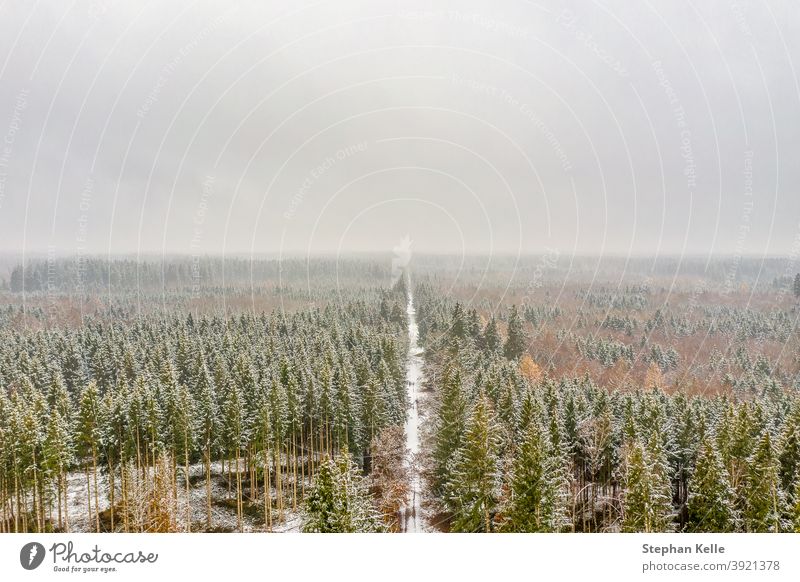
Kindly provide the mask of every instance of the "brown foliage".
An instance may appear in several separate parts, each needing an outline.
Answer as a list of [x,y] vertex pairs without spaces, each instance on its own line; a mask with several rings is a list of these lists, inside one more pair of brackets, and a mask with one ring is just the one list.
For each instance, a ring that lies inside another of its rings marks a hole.
[[408,469],[405,464],[405,436],[403,427],[397,426],[392,426],[385,429],[373,439],[371,446],[372,463],[371,488],[385,521],[392,531],[397,531],[399,510],[405,503],[409,495],[408,474]]

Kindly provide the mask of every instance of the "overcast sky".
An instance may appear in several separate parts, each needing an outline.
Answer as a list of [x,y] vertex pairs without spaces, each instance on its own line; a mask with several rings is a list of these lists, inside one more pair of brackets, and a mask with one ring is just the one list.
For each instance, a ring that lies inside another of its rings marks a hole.
[[548,252],[787,254],[800,252],[800,8],[797,1],[583,2],[372,0],[233,2],[28,2],[10,0],[0,6],[0,251],[79,253],[272,253],[282,251],[392,251],[408,235],[415,251],[534,253]]

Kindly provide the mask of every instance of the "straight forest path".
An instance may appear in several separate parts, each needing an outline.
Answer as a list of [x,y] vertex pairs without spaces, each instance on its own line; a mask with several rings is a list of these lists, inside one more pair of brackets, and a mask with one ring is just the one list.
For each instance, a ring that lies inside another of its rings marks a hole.
[[402,532],[414,533],[422,531],[422,513],[421,508],[422,490],[422,484],[416,459],[418,455],[420,446],[419,425],[420,420],[418,406],[419,393],[423,377],[423,363],[422,356],[423,350],[418,343],[418,328],[413,300],[413,296],[409,290],[407,307],[409,348],[406,375],[406,385],[408,393],[409,406],[405,423],[406,449],[405,465],[408,471],[410,484],[408,499],[405,506],[400,509],[400,528]]

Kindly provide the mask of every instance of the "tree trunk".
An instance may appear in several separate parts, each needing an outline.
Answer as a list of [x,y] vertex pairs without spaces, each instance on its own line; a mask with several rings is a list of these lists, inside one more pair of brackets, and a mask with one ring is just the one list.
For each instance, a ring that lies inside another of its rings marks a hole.
[[210,530],[212,526],[211,503],[211,471],[210,450],[207,446],[205,455],[206,475],[207,521],[207,530]]
[[236,455],[236,474],[237,496],[237,525],[240,532],[243,532],[243,521],[242,517],[243,511],[242,486],[240,464],[240,450],[237,446]]
[[92,520],[92,513],[91,490],[91,481],[89,469],[89,465],[87,462],[85,465],[85,472],[87,487],[87,501],[88,521],[87,525],[91,524]]
[[186,509],[186,531],[191,533],[191,510],[190,485],[189,464],[188,435],[185,433],[184,444],[184,450],[185,454],[184,459],[184,465]]
[[98,483],[97,476],[97,457],[96,448],[93,443],[92,450],[93,476],[94,487],[95,507],[95,515],[96,527],[97,533],[100,533],[100,524],[99,501]]
[[269,449],[265,446],[263,450],[264,474],[264,498],[265,520],[268,531],[272,531],[272,524],[271,507],[272,503],[271,496],[271,482],[270,484],[271,475],[269,457]]

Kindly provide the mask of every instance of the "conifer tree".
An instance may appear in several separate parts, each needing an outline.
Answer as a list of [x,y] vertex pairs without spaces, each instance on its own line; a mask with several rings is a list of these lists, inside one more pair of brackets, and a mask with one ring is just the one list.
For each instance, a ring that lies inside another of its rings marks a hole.
[[510,309],[508,324],[507,338],[504,347],[504,353],[507,359],[516,360],[527,350],[527,338],[524,329],[522,320],[515,304]]
[[501,348],[502,344],[502,340],[499,333],[496,320],[493,315],[487,324],[484,330],[481,344],[483,349],[487,352],[491,354],[497,353]]
[[455,531],[470,532],[491,532],[494,526],[494,518],[499,500],[501,475],[499,453],[500,439],[490,402],[485,395],[480,395],[467,425],[463,444],[454,457],[452,471],[447,487],[447,503],[454,515],[452,527]]
[[687,532],[711,532],[724,533],[736,531],[739,520],[735,506],[735,494],[721,459],[712,442],[706,438],[700,447],[696,463],[688,483],[689,495],[687,505]]
[[364,533],[386,531],[379,515],[373,506],[366,481],[358,472],[348,454],[342,454],[335,458],[321,463],[304,506],[304,514],[303,531],[319,533],[342,533],[359,532]]
[[171,419],[173,426],[173,436],[174,440],[173,447],[175,458],[183,460],[183,474],[185,490],[186,531],[191,531],[191,498],[190,459],[195,450],[196,435],[196,405],[191,393],[186,386],[182,385],[177,388],[175,415]]
[[435,445],[433,454],[434,466],[434,487],[439,494],[443,493],[446,485],[450,478],[451,465],[454,453],[460,448],[464,434],[466,422],[466,399],[463,393],[461,371],[456,367],[446,369],[441,388],[441,395],[437,410]]
[[560,455],[550,445],[549,440],[536,419],[532,419],[528,424],[524,439],[519,450],[514,457],[511,480],[511,496],[508,509],[508,520],[505,526],[505,530],[517,532],[558,532],[566,523],[566,479]]
[[222,404],[222,436],[228,458],[229,476],[231,469],[231,463],[235,462],[233,469],[235,473],[236,489],[237,527],[242,531],[243,521],[242,477],[241,456],[242,448],[246,438],[246,431],[243,400],[241,391],[236,381],[232,381],[229,385],[224,402]]
[[481,335],[480,320],[477,312],[475,309],[471,309],[467,315],[466,326],[467,333],[472,340],[477,342],[481,339]]
[[[45,516],[44,502],[45,480],[46,476],[44,460],[45,432],[44,420],[42,410],[43,399],[38,389],[28,382],[25,390],[16,398],[17,411],[16,415],[17,423],[13,428],[13,434],[16,440],[17,459],[22,470],[20,476],[21,484],[24,489],[30,488],[32,508],[33,528],[40,532],[44,530]],[[26,492],[24,503],[27,505],[28,501]]]
[[796,404],[787,418],[780,441],[780,452],[778,458],[780,466],[780,476],[782,486],[787,495],[792,494],[792,490],[795,482],[800,475],[800,407]]
[[638,442],[631,446],[626,458],[625,491],[624,497],[622,529],[627,532],[641,532],[648,533],[669,531],[672,517],[671,494],[671,484],[666,468],[666,462],[660,449],[657,435],[653,435],[646,446]]
[[795,482],[792,500],[791,513],[793,532],[796,533],[800,533],[800,477]]
[[196,374],[195,399],[197,406],[197,431],[199,442],[203,452],[203,460],[206,478],[206,511],[207,517],[206,526],[209,530],[212,525],[211,506],[212,502],[211,493],[211,466],[217,446],[219,429],[218,408],[214,386],[205,364],[201,361]]
[[[98,534],[100,530],[99,494],[98,479],[98,448],[100,441],[100,401],[98,389],[95,382],[90,382],[81,394],[78,413],[77,440],[79,454],[84,461],[84,465],[87,487],[88,504],[87,509],[90,521],[94,521]],[[90,483],[90,468],[93,479],[93,483]],[[92,500],[92,490],[95,492]]]
[[457,302],[454,307],[451,317],[451,324],[450,333],[452,337],[461,340],[465,339],[467,334],[467,324],[465,314],[462,305]]
[[786,499],[780,480],[779,467],[769,433],[765,431],[760,440],[752,456],[748,459],[743,488],[745,492],[743,518],[746,532],[776,532],[786,531],[788,527],[784,520],[786,508]]

